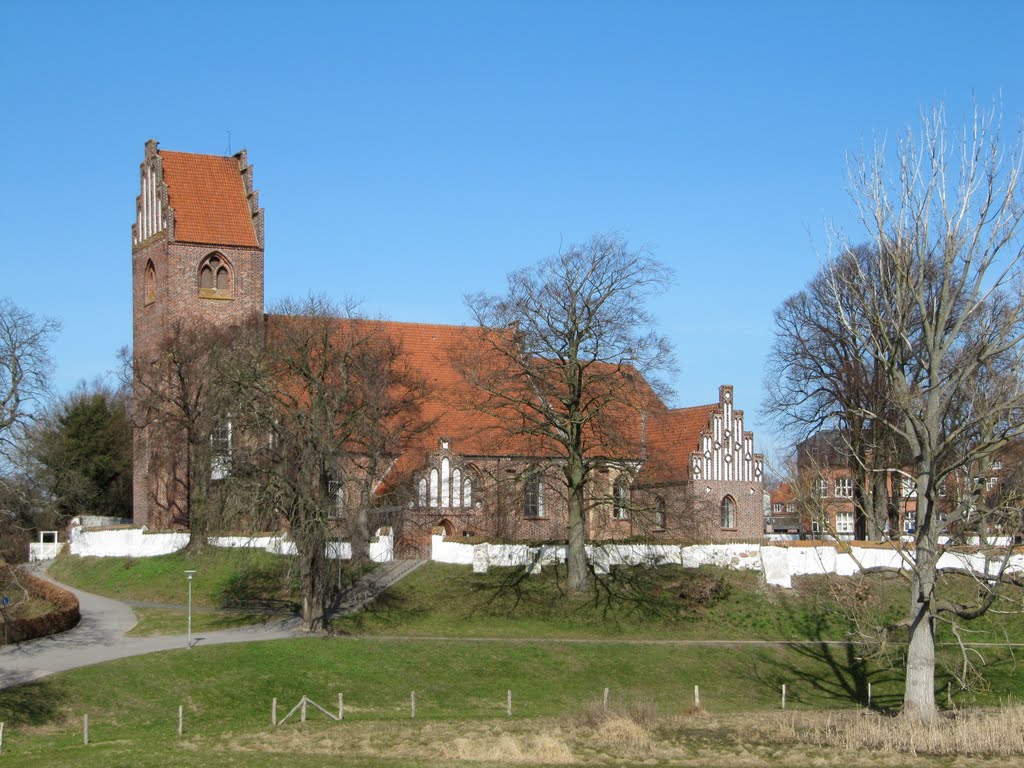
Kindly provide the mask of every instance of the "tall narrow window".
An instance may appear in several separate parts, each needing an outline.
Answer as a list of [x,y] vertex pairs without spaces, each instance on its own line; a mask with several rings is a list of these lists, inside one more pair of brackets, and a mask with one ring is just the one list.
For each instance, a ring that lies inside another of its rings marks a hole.
[[450,460],[446,457],[441,460],[441,496],[440,507],[447,508],[451,506],[451,487],[450,464]]
[[144,292],[145,298],[144,300],[146,304],[152,303],[156,299],[155,276],[155,268],[152,260],[149,260],[146,265],[144,276]]
[[427,506],[427,480],[424,478],[420,478],[418,485],[418,505],[422,508]]
[[333,502],[328,516],[331,518],[343,518],[345,503],[344,481],[340,479],[329,482],[328,490]]
[[539,471],[534,471],[528,474],[524,482],[524,517],[529,518],[540,518],[544,517],[544,506],[542,477]]
[[472,478],[467,476],[463,482],[463,505],[466,507],[472,507]]
[[656,501],[654,520],[655,529],[660,530],[664,530],[666,527],[666,503],[664,499],[659,497]]
[[211,449],[211,480],[221,480],[227,478],[230,472],[231,452],[231,423],[228,418],[217,423],[210,435]]
[[460,469],[457,468],[452,471],[452,506],[457,507],[462,507],[462,491],[461,473]]
[[439,489],[438,485],[439,477],[437,469],[431,469],[429,477],[430,503],[430,507],[438,507],[438,497]]
[[613,489],[613,518],[619,520],[627,520],[629,517],[629,511],[628,507],[629,499],[629,486],[627,477],[620,476],[615,482]]
[[724,529],[735,529],[735,503],[731,496],[725,496],[721,503],[721,527]]

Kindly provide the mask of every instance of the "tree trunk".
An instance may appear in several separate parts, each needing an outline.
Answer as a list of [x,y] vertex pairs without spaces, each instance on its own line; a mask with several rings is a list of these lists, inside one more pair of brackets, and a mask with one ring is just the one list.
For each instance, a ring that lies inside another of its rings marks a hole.
[[935,645],[934,622],[932,607],[937,565],[937,536],[931,518],[928,502],[922,494],[919,499],[918,527],[911,592],[909,640],[903,710],[903,716],[925,724],[933,722],[937,714],[935,691]]
[[592,586],[591,574],[588,566],[586,554],[586,524],[584,491],[585,477],[582,458],[578,455],[570,456],[566,466],[568,514],[567,587],[570,592],[579,593],[588,592]]
[[873,472],[871,482],[872,490],[870,496],[870,510],[868,534],[869,539],[878,541],[882,539],[887,526],[888,514],[888,495],[886,489],[886,482],[887,472]]
[[313,632],[321,630],[324,624],[325,603],[324,598],[324,590],[321,583],[322,571],[319,559],[324,557],[323,550],[324,544],[319,542],[319,552],[316,551],[317,542],[304,547],[300,545],[298,555],[302,560],[301,571],[302,614],[302,631]]
[[580,593],[587,592],[591,589],[591,576],[586,557],[586,538],[583,490],[582,486],[577,488],[570,488],[568,502],[568,518],[567,587],[570,592]]
[[[351,531],[350,540],[352,554],[350,564],[357,570],[369,561],[369,542],[370,538],[369,523],[369,512],[371,501],[371,496],[368,486],[369,480],[365,480],[360,490],[359,506],[355,516],[354,525],[350,526]],[[376,472],[375,465],[370,471]],[[368,476],[375,477],[375,473]]]

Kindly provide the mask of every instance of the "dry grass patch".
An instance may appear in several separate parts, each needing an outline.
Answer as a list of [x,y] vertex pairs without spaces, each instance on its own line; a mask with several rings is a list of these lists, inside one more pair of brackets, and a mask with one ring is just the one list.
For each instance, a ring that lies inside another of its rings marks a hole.
[[776,725],[762,733],[773,733],[782,740],[794,740],[807,744],[851,750],[868,750],[891,754],[1024,758],[1024,707],[1013,706],[994,710],[957,711],[943,716],[927,727],[900,717],[891,717],[868,712],[810,713],[776,718]]
[[606,711],[598,703],[574,718],[450,721],[355,721],[342,723],[310,722],[254,732],[191,739],[180,745],[184,750],[257,755],[332,757],[340,756],[390,765],[453,763],[472,766],[571,766],[668,765],[696,768],[752,768],[767,765],[783,765],[792,768],[879,768],[897,765],[912,768],[999,768],[1018,763],[1024,752],[1024,708],[1015,708],[994,712],[974,712],[944,719],[932,729],[914,728],[898,719],[865,712],[835,713],[707,714],[656,716],[649,705],[639,704]]
[[449,760],[458,760],[474,762],[511,763],[525,763],[531,765],[556,765],[574,763],[573,753],[563,739],[551,734],[542,733],[534,735],[515,735],[504,733],[488,739],[458,737],[451,742],[441,745],[441,756]]

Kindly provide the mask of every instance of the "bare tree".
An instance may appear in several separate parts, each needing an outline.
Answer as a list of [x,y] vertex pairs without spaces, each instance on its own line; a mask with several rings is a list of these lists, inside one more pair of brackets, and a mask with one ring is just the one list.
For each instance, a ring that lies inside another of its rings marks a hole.
[[233,350],[247,331],[237,328],[213,329],[176,321],[170,328],[152,357],[133,355],[127,348],[121,351],[124,381],[133,388],[132,418],[136,434],[134,461],[143,461],[150,473],[149,502],[157,509],[164,524],[187,527],[191,533],[190,547],[201,547],[210,522],[205,503],[213,481],[226,476],[230,447],[229,407],[221,373],[224,369],[220,359]]
[[[956,478],[981,476],[994,458],[1024,432],[1024,385],[1024,294],[1021,290],[1023,248],[1020,230],[1024,209],[1020,201],[1021,141],[1008,148],[1001,142],[998,113],[978,111],[962,132],[948,132],[942,109],[924,116],[919,135],[909,130],[897,148],[895,173],[890,173],[883,144],[851,166],[851,193],[871,240],[873,259],[856,262],[853,277],[830,264],[825,273],[832,299],[826,304],[856,345],[880,363],[889,405],[887,413],[860,406],[864,419],[883,421],[906,446],[916,480],[915,548],[904,553],[910,567],[909,633],[904,714],[926,723],[935,717],[935,622],[977,618],[991,606],[1006,582],[1018,580],[1007,571],[1008,550],[993,557],[978,579],[980,598],[970,605],[941,597],[940,535],[995,524],[996,509],[987,506],[982,490]],[[1020,513],[1000,516],[999,529],[1013,536],[1020,527]],[[954,506],[944,507],[943,493],[956,484],[963,490]],[[867,323],[848,311],[854,305]]]
[[[830,262],[804,289],[785,300],[775,313],[775,338],[766,364],[765,387],[767,395],[763,410],[774,423],[799,442],[811,437],[810,448],[825,447],[830,454],[827,462],[805,454],[798,457],[805,470],[812,464],[826,476],[829,469],[843,467],[852,479],[855,517],[855,539],[879,538],[885,526],[890,506],[888,472],[875,471],[902,465],[899,443],[884,417],[890,401],[883,363],[875,358],[862,333],[851,334],[846,326],[853,324],[866,330],[872,321],[861,306],[853,282],[862,275],[870,277],[878,258],[869,244],[848,249]],[[822,434],[828,435],[827,445],[819,445]],[[882,414],[884,418],[873,418],[867,414]]]
[[354,566],[366,559],[369,541],[369,515],[373,507],[390,501],[376,492],[384,465],[399,454],[401,445],[418,425],[417,415],[423,387],[404,364],[400,343],[385,332],[381,324],[356,317],[350,307],[342,311],[324,297],[312,297],[304,302],[284,301],[276,307],[257,358],[247,366],[227,367],[244,397],[237,397],[233,421],[240,434],[237,460],[232,461],[232,475],[239,473],[260,490],[257,503],[286,524],[297,551],[304,630],[321,629],[332,590],[330,552],[333,543],[347,538],[351,542]]
[[508,431],[532,441],[534,454],[547,455],[561,468],[568,514],[568,588],[576,592],[590,590],[592,581],[585,554],[587,489],[597,468],[612,466],[625,454],[640,458],[641,448],[635,442],[638,412],[658,400],[641,376],[671,367],[673,360],[667,339],[651,330],[652,318],[644,308],[647,298],[668,288],[670,270],[642,249],[631,249],[620,236],[610,233],[570,247],[532,267],[509,273],[504,296],[470,295],[465,300],[474,318],[485,330],[483,352],[460,361],[461,368],[483,397],[477,406],[498,416]]
[[43,403],[49,392],[49,384],[53,366],[48,346],[61,327],[56,320],[37,317],[5,297],[0,297],[0,458],[9,458],[20,432],[32,419],[33,410]]

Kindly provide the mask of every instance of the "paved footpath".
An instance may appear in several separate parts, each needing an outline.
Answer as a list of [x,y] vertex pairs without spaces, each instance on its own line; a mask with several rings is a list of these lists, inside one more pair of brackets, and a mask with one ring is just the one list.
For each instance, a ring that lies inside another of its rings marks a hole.
[[[187,634],[152,637],[126,637],[125,633],[138,622],[130,606],[121,602],[74,589],[55,581],[44,572],[34,573],[74,593],[79,600],[82,619],[78,626],[67,632],[43,638],[0,647],[0,690],[59,672],[121,658],[160,651],[187,647]],[[285,619],[276,618],[263,624],[235,629],[193,633],[192,642],[197,645],[249,642],[290,638],[304,635],[298,628],[298,620],[292,617]]]

